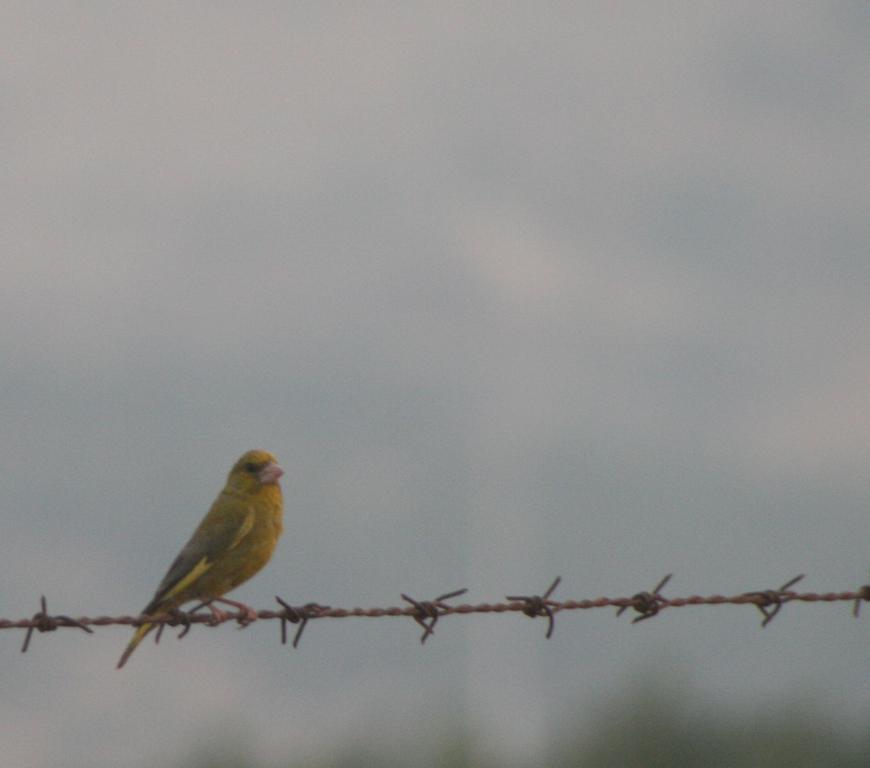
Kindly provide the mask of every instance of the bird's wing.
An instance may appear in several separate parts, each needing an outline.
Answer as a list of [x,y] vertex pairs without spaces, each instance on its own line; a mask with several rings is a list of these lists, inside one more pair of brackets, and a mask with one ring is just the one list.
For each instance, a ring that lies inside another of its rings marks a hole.
[[251,531],[255,522],[255,511],[252,506],[240,501],[219,497],[208,514],[203,520],[170,567],[155,595],[144,612],[151,613],[166,601],[180,594],[212,567],[221,557],[236,547]]

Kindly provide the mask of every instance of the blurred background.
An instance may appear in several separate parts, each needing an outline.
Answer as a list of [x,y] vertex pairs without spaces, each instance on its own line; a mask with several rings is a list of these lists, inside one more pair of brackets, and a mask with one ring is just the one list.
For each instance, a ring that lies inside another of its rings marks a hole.
[[[850,590],[869,580],[870,461],[870,45],[867,3],[146,3],[4,3],[0,9],[2,175],[0,179],[0,617],[30,617],[44,593],[51,612],[87,616],[139,612],[244,449],[272,450],[285,466],[286,533],[270,566],[233,595],[257,607],[274,607],[273,597],[345,607],[397,605],[402,591],[423,599],[466,586],[468,603],[542,592],[559,573],[558,599],[632,595],[673,571],[668,596],[768,590],[803,572],[802,590]],[[752,607],[687,608],[635,625],[607,610],[563,613],[549,642],[545,622],[514,615],[447,617],[422,649],[416,624],[406,619],[319,621],[308,627],[298,651],[280,646],[277,623],[195,630],[182,642],[144,643],[121,673],[113,668],[131,632],[123,626],[36,636],[23,657],[21,631],[0,632],[0,750],[11,766],[30,766],[651,765],[858,765],[870,750],[868,619],[840,604],[790,604],[764,631]]]

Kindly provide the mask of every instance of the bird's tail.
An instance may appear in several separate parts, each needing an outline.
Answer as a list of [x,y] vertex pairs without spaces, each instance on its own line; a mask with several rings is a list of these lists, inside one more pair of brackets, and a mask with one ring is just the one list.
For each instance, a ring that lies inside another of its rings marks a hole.
[[155,626],[150,623],[146,623],[139,626],[136,630],[133,637],[127,646],[118,663],[116,669],[122,668],[133,652],[146,636]]

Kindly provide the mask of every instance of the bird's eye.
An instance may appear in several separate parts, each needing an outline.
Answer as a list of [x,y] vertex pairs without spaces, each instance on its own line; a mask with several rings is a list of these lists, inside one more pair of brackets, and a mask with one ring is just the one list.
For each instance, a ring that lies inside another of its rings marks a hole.
[[258,465],[252,462],[245,463],[245,470],[250,473],[253,474],[257,472],[259,468]]

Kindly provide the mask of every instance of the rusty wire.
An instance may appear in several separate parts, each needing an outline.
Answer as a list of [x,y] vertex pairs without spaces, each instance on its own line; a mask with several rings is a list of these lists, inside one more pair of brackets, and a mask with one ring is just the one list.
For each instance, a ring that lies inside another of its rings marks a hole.
[[287,644],[287,623],[299,624],[292,645],[296,648],[307,624],[313,619],[364,617],[372,618],[395,617],[412,618],[423,630],[421,644],[433,634],[436,622],[443,616],[485,613],[521,613],[532,618],[544,617],[548,619],[547,639],[553,636],[556,615],[563,611],[615,607],[619,616],[630,607],[641,614],[633,619],[634,623],[657,616],[665,609],[693,606],[752,605],[763,614],[762,628],[766,626],[778,615],[785,604],[792,602],[811,603],[850,602],[854,604],[852,611],[857,619],[861,602],[870,602],[870,585],[863,585],[852,591],[799,593],[789,589],[803,578],[803,574],[790,580],[777,590],[750,591],[731,596],[715,595],[667,598],[659,594],[673,575],[668,573],[651,592],[639,592],[630,597],[584,599],[558,601],[550,598],[562,579],[557,577],[543,595],[507,596],[507,602],[452,605],[446,601],[464,594],[468,590],[462,589],[443,594],[430,601],[417,600],[403,593],[402,597],[409,605],[380,608],[336,608],[311,602],[296,607],[276,595],[280,610],[270,610],[202,613],[176,610],[151,616],[139,615],[80,617],[48,613],[46,597],[40,598],[40,610],[31,617],[16,620],[0,619],[0,629],[26,629],[21,652],[27,652],[34,631],[49,632],[64,628],[78,628],[92,635],[92,627],[115,625],[139,626],[146,623],[158,625],[155,642],[166,627],[181,627],[179,638],[186,636],[195,623],[213,627],[230,621],[243,627],[253,623],[252,615],[261,620],[280,620],[281,644]]

